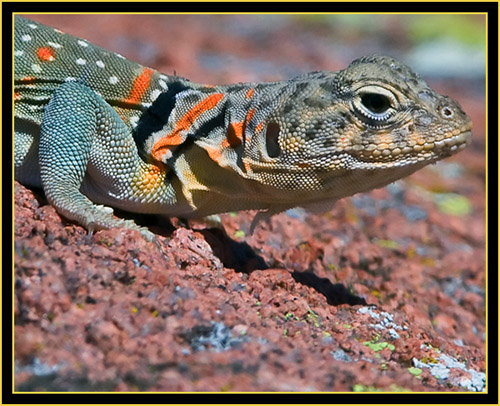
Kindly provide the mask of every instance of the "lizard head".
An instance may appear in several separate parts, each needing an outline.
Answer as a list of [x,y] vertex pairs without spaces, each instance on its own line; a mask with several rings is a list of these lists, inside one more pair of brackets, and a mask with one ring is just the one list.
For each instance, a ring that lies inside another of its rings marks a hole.
[[293,174],[286,182],[297,189],[321,190],[331,197],[338,198],[382,186],[461,150],[471,141],[471,121],[456,102],[435,92],[410,68],[390,57],[375,55],[357,59],[341,72],[313,72],[289,81],[295,90],[287,95],[269,117],[266,136],[267,152],[264,161]]
[[346,69],[337,73],[316,72],[297,78],[299,91],[278,113],[279,139],[276,134],[274,150],[279,150],[290,164],[299,161],[316,162],[318,157],[322,157],[321,167],[325,167],[325,158],[330,155],[333,165],[347,169],[358,169],[380,167],[387,168],[433,162],[456,153],[470,143],[472,123],[458,103],[435,92],[415,73],[407,66],[390,57],[375,55],[354,60]]
[[350,143],[346,148],[353,159],[360,165],[402,166],[420,163],[430,163],[456,153],[470,143],[472,122],[463,111],[458,103],[445,96],[440,95],[430,88],[418,75],[405,65],[390,57],[375,55],[354,60],[346,69],[339,74],[336,82],[340,98],[345,101],[339,104],[348,111],[349,123],[346,127]]

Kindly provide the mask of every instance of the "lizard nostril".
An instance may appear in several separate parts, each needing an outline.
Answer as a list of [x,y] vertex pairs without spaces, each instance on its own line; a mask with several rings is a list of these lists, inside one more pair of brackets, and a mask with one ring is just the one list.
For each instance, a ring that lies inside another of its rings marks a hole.
[[270,158],[274,158],[278,157],[281,151],[278,141],[279,134],[280,130],[279,124],[275,122],[271,122],[267,124],[266,133],[266,144],[267,152]]

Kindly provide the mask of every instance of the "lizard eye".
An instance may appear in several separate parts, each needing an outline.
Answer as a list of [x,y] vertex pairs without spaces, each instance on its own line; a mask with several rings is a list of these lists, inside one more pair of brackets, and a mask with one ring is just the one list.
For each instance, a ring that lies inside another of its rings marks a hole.
[[390,100],[385,96],[380,94],[372,93],[366,93],[361,95],[361,104],[371,112],[375,114],[382,114],[386,112],[391,107]]
[[395,96],[387,90],[379,87],[371,86],[362,88],[358,91],[358,95],[353,102],[355,110],[362,115],[362,118],[366,118],[371,121],[381,122],[387,119],[394,113],[397,102]]

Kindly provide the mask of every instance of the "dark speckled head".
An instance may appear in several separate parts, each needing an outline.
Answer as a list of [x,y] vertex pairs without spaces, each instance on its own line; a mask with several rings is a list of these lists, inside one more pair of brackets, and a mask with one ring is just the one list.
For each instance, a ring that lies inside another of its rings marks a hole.
[[400,166],[421,161],[433,161],[448,156],[466,146],[470,141],[472,124],[470,119],[463,111],[458,103],[433,91],[422,78],[407,66],[389,56],[373,55],[353,61],[344,71],[340,72],[337,79],[339,93],[345,95],[344,99],[351,112],[352,135],[351,142],[353,149],[358,150],[352,156],[362,161]]
[[[247,166],[256,170],[250,175],[264,183],[276,182],[276,168],[286,168],[286,174],[280,174],[287,189],[320,190],[332,198],[338,198],[384,185],[408,175],[424,166],[451,155],[465,147],[471,140],[471,121],[456,102],[435,92],[409,67],[390,57],[375,55],[354,60],[345,70],[337,72],[314,72],[287,82],[284,88],[296,89],[288,91],[278,106],[268,117],[266,139],[267,151],[253,156],[259,156],[258,162],[250,158]],[[262,144],[255,143],[257,150]]]

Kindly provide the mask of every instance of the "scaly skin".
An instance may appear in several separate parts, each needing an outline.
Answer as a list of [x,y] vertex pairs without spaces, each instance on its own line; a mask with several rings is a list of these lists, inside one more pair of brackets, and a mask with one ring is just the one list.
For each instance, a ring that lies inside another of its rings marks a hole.
[[129,221],[120,220],[113,216],[110,206],[130,211],[188,218],[240,210],[256,209],[264,211],[264,217],[296,206],[327,209],[338,199],[386,185],[427,165],[449,156],[465,147],[471,140],[471,121],[456,102],[435,92],[411,69],[390,57],[376,55],[358,59],[340,72],[314,72],[286,81],[270,83],[247,83],[225,86],[200,85],[175,76],[167,76],[79,39],[38,23],[15,17],[15,178],[27,185],[43,187],[49,201],[63,215],[92,230],[120,226],[139,229],[151,240],[152,234]]

